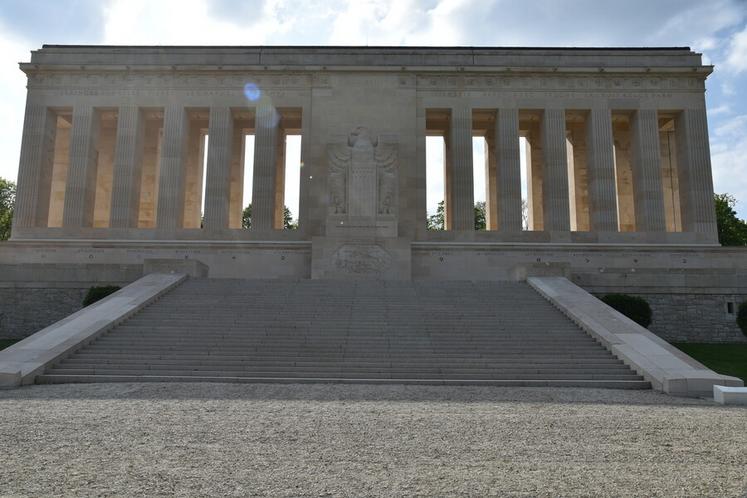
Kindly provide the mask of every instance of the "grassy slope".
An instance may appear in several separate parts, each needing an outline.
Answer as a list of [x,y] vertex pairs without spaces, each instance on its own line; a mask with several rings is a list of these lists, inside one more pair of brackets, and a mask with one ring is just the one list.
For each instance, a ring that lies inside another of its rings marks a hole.
[[691,343],[675,343],[674,345],[681,350],[718,373],[742,378],[747,384],[747,344],[713,344]]

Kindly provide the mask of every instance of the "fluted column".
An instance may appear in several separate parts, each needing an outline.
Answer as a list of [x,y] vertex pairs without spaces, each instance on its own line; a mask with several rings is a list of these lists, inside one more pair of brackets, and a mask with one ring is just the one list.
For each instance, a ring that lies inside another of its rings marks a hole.
[[208,136],[207,173],[205,195],[205,216],[204,225],[206,229],[223,229],[228,228],[230,195],[230,172],[233,136],[233,116],[229,107],[221,106],[210,107]]
[[717,241],[717,229],[713,196],[713,184],[711,167],[706,110],[702,109],[688,109],[681,111],[675,123],[675,130],[677,146],[679,192],[683,231],[701,233],[709,235],[712,241]]
[[94,205],[96,189],[97,157],[97,145],[100,126],[98,111],[89,105],[83,104],[74,107],[73,112],[70,142],[70,160],[64,201],[63,222],[63,227],[92,227]]
[[543,179],[543,206],[544,230],[551,231],[570,231],[570,217],[567,159],[565,123],[565,109],[545,109],[542,120],[542,142],[544,158]]
[[637,232],[656,231],[666,231],[661,174],[659,132],[657,111],[653,109],[640,109],[631,116],[632,166],[636,229]]
[[518,109],[500,109],[497,115],[495,143],[496,147],[499,196],[499,211],[500,223],[499,230],[504,231],[522,231],[521,180],[519,129]]
[[183,227],[184,215],[186,152],[189,134],[189,122],[186,110],[181,103],[171,103],[165,108],[164,119],[164,127],[161,151],[161,158],[159,178],[159,188],[157,208],[157,228],[171,230]]
[[471,108],[467,106],[459,106],[451,108],[451,114],[449,134],[447,142],[447,157],[446,165],[449,170],[446,176],[447,184],[446,215],[447,229],[456,230],[474,230],[474,196],[472,142],[472,115]]
[[301,133],[301,159],[300,170],[299,199],[298,228],[307,234],[312,233],[313,229],[310,222],[313,219],[311,211],[312,208],[309,199],[312,178],[306,165],[310,162],[309,159],[311,151],[310,141],[311,133],[311,114],[309,111],[311,106],[310,99],[302,110]]
[[485,217],[486,229],[493,231],[498,230],[499,224],[499,177],[497,169],[497,164],[496,129],[486,131],[485,140],[485,199]]
[[590,111],[587,120],[587,168],[589,203],[589,218],[591,231],[617,231],[618,227],[615,176],[614,153],[611,119],[611,110],[603,108],[595,108]]
[[256,113],[253,184],[252,205],[252,229],[257,231],[270,230],[274,228],[276,211],[275,207],[276,197],[278,150],[278,143],[283,134],[279,125],[279,116],[276,109],[271,105],[262,102],[258,107]]
[[110,227],[115,228],[135,228],[138,224],[139,205],[141,182],[143,146],[145,124],[143,114],[138,106],[128,105],[119,108],[118,116],[111,206],[110,217]]
[[56,115],[45,106],[27,103],[25,114],[18,175],[17,190],[13,220],[13,229],[32,227],[46,227],[48,222],[50,193],[56,131]]

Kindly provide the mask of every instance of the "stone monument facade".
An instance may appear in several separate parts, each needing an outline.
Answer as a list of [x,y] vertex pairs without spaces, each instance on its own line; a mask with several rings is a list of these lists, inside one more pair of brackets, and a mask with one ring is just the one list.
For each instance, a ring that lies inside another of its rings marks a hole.
[[[565,274],[594,292],[613,290],[670,294],[711,292],[719,302],[744,295],[744,254],[718,248],[705,100],[705,80],[713,69],[689,48],[583,48],[188,47],[74,46],[45,45],[19,66],[29,79],[12,241],[0,248],[0,266],[20,282],[61,283],[133,280],[148,259],[196,259],[207,265],[211,278],[520,279],[533,274]],[[428,231],[426,205],[426,139],[442,136],[444,150],[445,230]],[[299,229],[283,230],[285,143],[288,135],[301,135]],[[486,230],[474,230],[473,137],[486,139]],[[252,227],[243,230],[242,219],[247,153],[252,155]],[[526,168],[522,171],[520,144],[526,143]],[[251,135],[253,152],[245,146]]]

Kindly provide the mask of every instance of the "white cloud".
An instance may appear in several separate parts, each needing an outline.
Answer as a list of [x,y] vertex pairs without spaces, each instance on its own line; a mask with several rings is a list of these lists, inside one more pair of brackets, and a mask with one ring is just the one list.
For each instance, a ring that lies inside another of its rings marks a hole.
[[113,0],[105,10],[104,35],[100,43],[134,45],[140,44],[151,45],[253,45],[265,43],[271,34],[281,32],[287,28],[286,23],[279,22],[275,19],[267,19],[268,12],[272,12],[273,3],[268,3],[256,17],[256,21],[239,24],[212,15],[207,0],[160,0],[156,2],[148,0]]
[[747,26],[742,31],[737,33],[732,37],[726,59],[726,66],[733,72],[738,73],[747,70]]
[[19,160],[26,93],[25,89],[26,77],[18,68],[18,61],[29,60],[29,46],[19,39],[12,37],[6,32],[0,30],[0,69],[0,96],[0,114],[3,118],[0,128],[0,148],[3,152],[3,161],[0,161],[0,177],[16,181]]
[[733,195],[741,201],[736,207],[739,216],[747,219],[747,113],[732,118],[715,128],[711,136],[711,153],[714,183],[714,190],[718,193],[728,193]]
[[712,117],[731,114],[733,111],[731,105],[727,104],[722,104],[715,107],[708,108],[707,111],[709,116]]
[[716,138],[723,138],[736,137],[747,134],[747,115],[740,115],[726,121],[714,129]]

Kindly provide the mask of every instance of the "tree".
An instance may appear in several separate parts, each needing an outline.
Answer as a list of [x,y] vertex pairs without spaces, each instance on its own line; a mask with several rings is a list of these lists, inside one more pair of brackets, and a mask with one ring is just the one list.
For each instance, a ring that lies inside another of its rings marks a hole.
[[718,238],[720,243],[724,246],[743,246],[747,245],[747,222],[738,218],[733,208],[736,204],[736,199],[732,196],[728,194],[715,194],[714,199],[718,231]]
[[[284,210],[283,223],[284,229],[298,229],[298,223],[293,220],[291,211],[285,205]],[[251,203],[245,207],[242,213],[242,227],[246,229],[251,228],[252,207]]]
[[0,178],[0,240],[7,240],[10,236],[16,190],[16,186],[14,182]]
[[[427,230],[445,230],[445,201],[439,201],[436,213],[427,217]],[[486,202],[477,202],[474,207],[474,226],[475,230],[486,230]]]
[[486,204],[483,200],[475,204],[474,209],[474,226],[475,230],[486,230]]
[[284,206],[284,210],[283,221],[285,229],[298,229],[298,223],[293,220],[291,212],[287,206]]
[[437,209],[436,214],[432,215],[427,218],[427,230],[445,230],[445,201],[439,201]]

